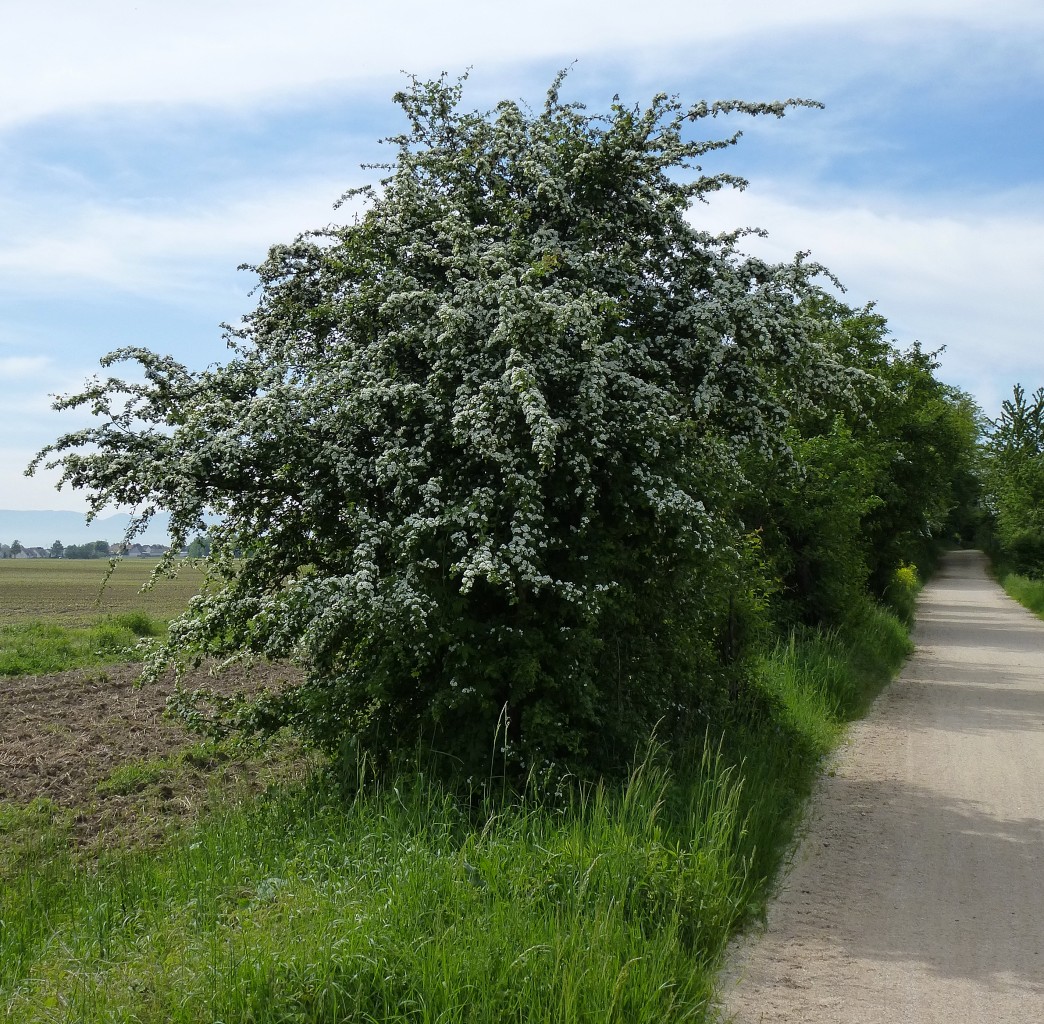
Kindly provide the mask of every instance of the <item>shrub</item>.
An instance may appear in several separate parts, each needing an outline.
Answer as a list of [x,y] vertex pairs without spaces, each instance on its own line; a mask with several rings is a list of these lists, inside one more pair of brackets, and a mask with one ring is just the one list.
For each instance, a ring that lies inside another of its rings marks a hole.
[[916,596],[921,587],[921,583],[915,566],[911,564],[901,563],[893,573],[891,581],[885,595],[887,601],[902,621],[908,625],[912,623],[915,614]]
[[808,311],[818,269],[802,260],[774,266],[738,254],[738,233],[712,236],[689,222],[689,206],[739,179],[694,173],[699,156],[737,140],[691,140],[688,125],[730,113],[780,116],[795,103],[683,105],[661,94],[644,110],[618,104],[597,116],[559,99],[560,75],[536,115],[509,101],[487,114],[460,112],[461,83],[417,82],[396,97],[410,124],[381,188],[359,190],[368,207],[354,224],[307,234],[272,249],[260,267],[261,302],[232,335],[233,359],[198,374],[145,349],[124,349],[105,358],[138,362],[145,384],[109,380],[58,402],[61,407],[88,405],[107,423],[65,437],[42,453],[61,452],[65,480],[90,487],[95,508],[111,503],[170,509],[176,550],[216,512],[223,524],[211,530],[214,583],[170,629],[167,659],[248,652],[305,660],[311,675],[300,689],[260,701],[237,721],[265,729],[291,723],[330,747],[351,735],[377,753],[423,741],[468,769],[489,762],[488,737],[502,719],[501,752],[509,766],[623,764],[658,720],[667,734],[700,710],[728,621],[741,528],[731,513],[743,452],[782,452],[787,413],[842,388]]
[[156,637],[162,635],[164,628],[163,624],[151,618],[148,614],[138,611],[117,614],[112,617],[112,623],[129,631],[139,638]]

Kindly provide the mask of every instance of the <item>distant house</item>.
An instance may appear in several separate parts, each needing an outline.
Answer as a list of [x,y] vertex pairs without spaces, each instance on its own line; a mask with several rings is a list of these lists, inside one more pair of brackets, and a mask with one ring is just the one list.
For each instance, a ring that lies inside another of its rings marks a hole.
[[124,557],[129,558],[161,558],[167,553],[167,546],[160,544],[140,544],[136,543],[130,545],[124,553]]
[[16,553],[10,555],[11,558],[20,559],[27,559],[50,558],[50,553],[47,549],[39,547],[23,547]]

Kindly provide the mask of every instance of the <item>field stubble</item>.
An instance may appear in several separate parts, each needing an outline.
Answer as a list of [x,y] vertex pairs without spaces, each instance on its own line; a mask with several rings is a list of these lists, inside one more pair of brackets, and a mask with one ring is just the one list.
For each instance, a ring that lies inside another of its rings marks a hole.
[[39,560],[0,559],[0,614],[5,624],[42,620],[65,626],[85,626],[103,616],[139,611],[158,619],[168,620],[184,611],[190,599],[201,589],[203,574],[190,563],[183,564],[177,576],[160,578],[150,590],[142,590],[156,566],[156,561],[128,559],[120,562],[106,582],[109,562],[103,559],[88,560],[43,559]]

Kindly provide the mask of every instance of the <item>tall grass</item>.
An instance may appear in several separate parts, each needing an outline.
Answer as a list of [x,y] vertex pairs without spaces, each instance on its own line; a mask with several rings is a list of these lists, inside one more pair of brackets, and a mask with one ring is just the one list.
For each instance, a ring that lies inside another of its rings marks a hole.
[[1007,594],[1013,599],[1038,616],[1044,618],[1044,579],[1031,577],[1015,571],[1013,559],[1004,550],[994,547],[989,553],[992,573]]
[[1035,579],[1014,573],[1007,573],[1001,577],[1002,586],[1009,596],[1040,617],[1044,618],[1044,580]]
[[44,803],[0,813],[0,1003],[9,1021],[364,1021],[413,1022],[574,1021],[669,1022],[705,1020],[718,964],[730,933],[759,912],[794,829],[820,759],[903,658],[909,641],[896,618],[869,608],[844,634],[796,636],[759,660],[738,703],[683,755],[667,756],[652,744],[624,785],[570,785],[469,801],[446,792],[421,770],[382,783],[354,764],[212,816],[156,852],[112,853],[86,865],[68,847],[69,816]]
[[[343,803],[320,785],[281,794],[208,823],[158,856],[121,856],[86,874],[55,856],[43,875],[23,858],[4,895],[1,968],[10,1020],[101,1020],[402,1021],[602,1019],[628,1021],[693,1019],[709,996],[709,969],[742,909],[746,876],[737,774],[708,749],[699,763],[683,767],[686,801],[666,813],[667,790],[679,780],[651,754],[619,793],[600,787],[574,790],[572,800],[555,810],[533,794],[472,810],[419,775],[392,789],[367,787]],[[59,822],[48,840],[35,822],[35,854],[58,847]]]

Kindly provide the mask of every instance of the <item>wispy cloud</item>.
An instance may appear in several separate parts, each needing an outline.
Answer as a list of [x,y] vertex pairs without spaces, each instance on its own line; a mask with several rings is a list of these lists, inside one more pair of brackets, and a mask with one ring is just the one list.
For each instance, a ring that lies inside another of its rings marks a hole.
[[185,209],[134,210],[116,201],[106,204],[95,201],[44,223],[30,218],[14,224],[0,243],[0,292],[44,295],[60,286],[67,289],[98,287],[182,303],[209,293],[208,284],[216,277],[225,281],[239,263],[261,261],[270,245],[292,239],[302,231],[321,227],[334,221],[333,203],[345,188],[344,180],[304,179],[279,185],[261,184],[254,193],[232,197],[210,195]]
[[976,394],[992,412],[1018,379],[1028,386],[1044,384],[1044,289],[1044,194],[1032,192],[990,197],[958,207],[917,207],[893,197],[833,193],[813,196],[759,185],[747,192],[721,195],[710,208],[696,212],[701,223],[713,229],[755,224],[770,231],[768,239],[749,239],[747,248],[774,259],[788,258],[799,250],[808,250],[850,289],[845,298],[856,306],[874,300],[903,345],[918,340],[929,350],[945,346],[941,377]]
[[52,364],[52,359],[46,356],[9,356],[0,358],[0,379],[9,382],[38,378],[42,377],[50,368]]
[[5,97],[0,122],[9,124],[86,107],[114,104],[242,104],[273,96],[395,75],[402,67],[422,74],[474,64],[576,57],[619,49],[639,58],[642,48],[699,46],[761,33],[793,32],[816,27],[874,29],[894,37],[914,26],[933,24],[979,29],[985,33],[1014,27],[1033,32],[1044,26],[1044,8],[1035,0],[876,0],[825,3],[821,0],[707,0],[697,6],[682,0],[649,0],[639,9],[620,0],[563,4],[555,0],[535,0],[523,6],[472,0],[450,0],[446,3],[348,4],[340,0],[319,0],[291,5],[278,0],[239,0],[218,4],[205,0],[185,0],[177,4],[133,4],[123,0],[53,0],[5,11],[5,48],[0,54],[0,91]]

